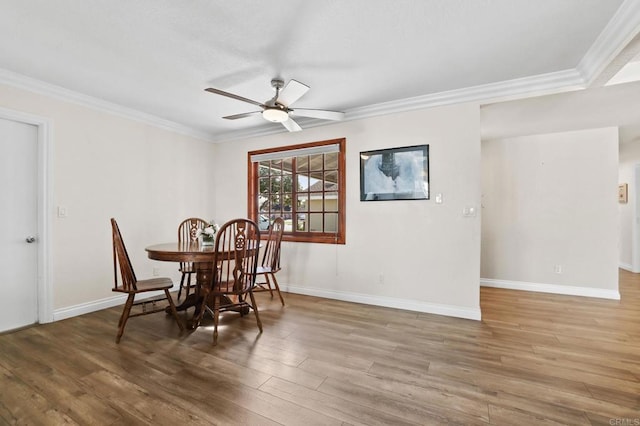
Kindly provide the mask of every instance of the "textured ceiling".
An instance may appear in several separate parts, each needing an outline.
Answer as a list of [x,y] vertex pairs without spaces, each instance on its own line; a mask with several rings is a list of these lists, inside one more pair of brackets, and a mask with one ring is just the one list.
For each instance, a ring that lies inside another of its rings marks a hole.
[[[266,0],[261,1],[163,0],[109,1],[97,0],[0,0],[0,70],[0,82],[15,81],[44,83],[60,89],[57,93],[78,93],[111,105],[143,113],[216,140],[265,131],[285,131],[280,125],[265,122],[259,116],[235,121],[223,120],[222,116],[256,110],[252,105],[204,92],[205,87],[214,87],[262,102],[274,96],[269,81],[274,77],[299,80],[312,88],[295,106],[346,111],[347,120],[376,105],[401,105],[403,100],[498,84],[507,81],[571,72],[584,75],[581,64],[616,20],[616,11],[636,0],[355,0],[344,1]],[[301,126],[318,124],[300,119]],[[612,53],[623,46],[610,47]]]

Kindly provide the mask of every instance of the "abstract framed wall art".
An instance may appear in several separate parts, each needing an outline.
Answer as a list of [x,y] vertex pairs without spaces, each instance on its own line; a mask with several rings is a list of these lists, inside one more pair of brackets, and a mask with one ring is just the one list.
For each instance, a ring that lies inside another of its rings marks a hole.
[[429,145],[411,146],[360,152],[360,201],[415,200],[429,200]]

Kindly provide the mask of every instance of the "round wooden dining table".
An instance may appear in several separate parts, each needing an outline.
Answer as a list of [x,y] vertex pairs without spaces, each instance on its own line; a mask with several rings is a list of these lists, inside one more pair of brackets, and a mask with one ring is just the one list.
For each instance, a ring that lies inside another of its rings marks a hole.
[[[213,278],[213,265],[215,249],[213,245],[203,245],[198,242],[187,242],[180,242],[164,243],[152,245],[145,248],[150,259],[161,261],[193,263],[196,271],[196,283],[195,292],[187,296],[184,301],[175,306],[177,311],[183,311],[194,306],[196,307],[194,318],[197,314],[202,302],[200,291],[202,287],[211,283]],[[223,255],[222,259],[233,257],[233,251]],[[191,321],[188,322],[191,329],[198,326]],[[261,245],[257,245],[254,249],[259,250]],[[218,259],[221,259],[220,254]]]
[[[197,242],[188,242],[177,242],[152,245],[145,249],[148,253],[148,257],[153,260],[175,262],[193,263],[196,269],[196,290],[206,283],[211,282],[212,276],[214,253],[215,253],[214,246],[210,245],[203,245]],[[183,306],[181,310],[187,309]]]
[[201,245],[200,243],[187,241],[188,242],[177,242],[157,244],[149,246],[145,249],[148,253],[148,257],[155,260],[177,262],[212,262],[214,253],[214,245]]

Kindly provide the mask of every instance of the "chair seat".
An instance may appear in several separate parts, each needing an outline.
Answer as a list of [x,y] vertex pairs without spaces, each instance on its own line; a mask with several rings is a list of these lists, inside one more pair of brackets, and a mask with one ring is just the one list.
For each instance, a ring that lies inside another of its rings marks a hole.
[[272,268],[268,266],[258,266],[257,269],[256,273],[259,274],[271,273],[272,272]]
[[124,289],[120,288],[114,288],[111,290],[117,292],[130,293],[136,293],[159,290],[167,290],[173,288],[173,282],[170,278],[162,277],[154,278],[136,281],[137,290],[128,291]]

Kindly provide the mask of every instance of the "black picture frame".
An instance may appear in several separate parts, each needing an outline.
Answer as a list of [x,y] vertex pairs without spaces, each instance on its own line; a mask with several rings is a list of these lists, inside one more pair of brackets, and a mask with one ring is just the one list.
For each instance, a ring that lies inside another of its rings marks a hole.
[[429,144],[367,151],[360,152],[360,201],[366,201],[417,200],[429,200],[430,196],[429,179]]

